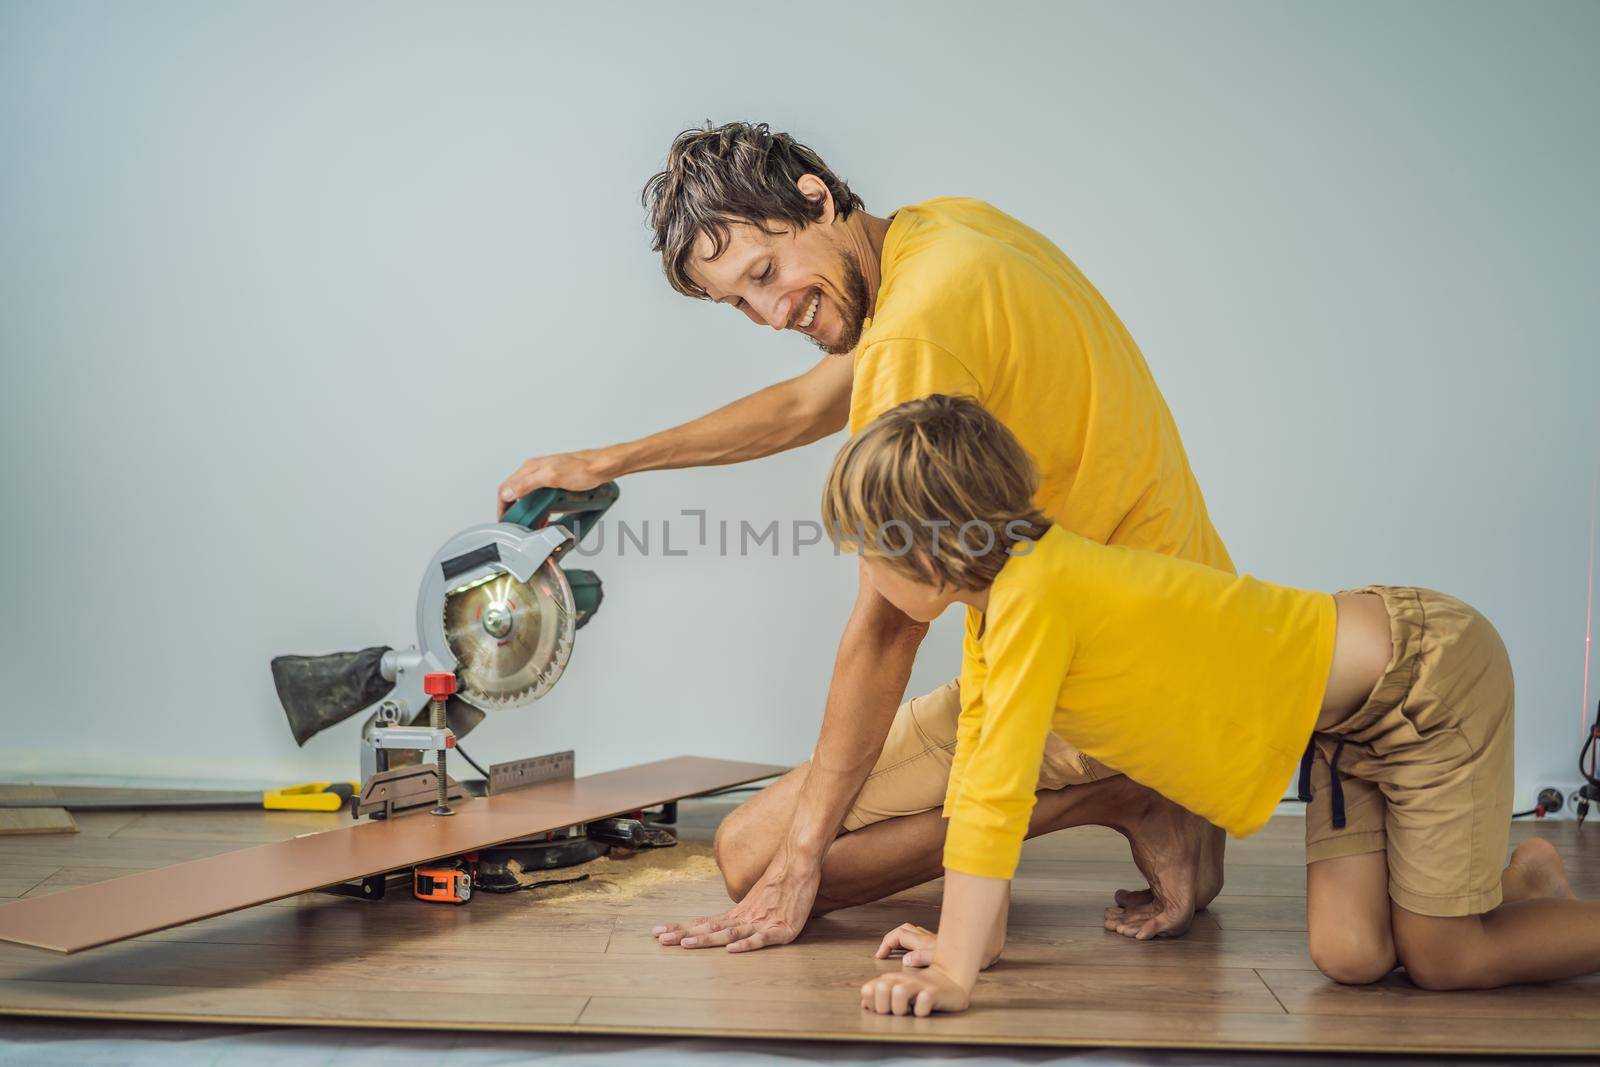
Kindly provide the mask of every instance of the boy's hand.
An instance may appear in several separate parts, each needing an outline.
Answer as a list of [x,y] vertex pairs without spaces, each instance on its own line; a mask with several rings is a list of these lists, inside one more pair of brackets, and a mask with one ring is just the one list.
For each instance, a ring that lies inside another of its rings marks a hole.
[[[862,1008],[882,1014],[927,1016],[934,1011],[958,1012],[967,1009],[971,991],[982,968],[997,957],[1004,942],[1011,884],[1009,879],[974,875],[946,868],[940,934],[907,923],[885,937],[876,955],[883,959],[897,947],[909,950],[908,967],[897,973],[881,974],[861,987]],[[932,959],[923,970],[910,969],[931,955]]]
[[931,966],[924,970],[882,974],[862,986],[861,1003],[863,1009],[881,1014],[928,1016],[934,1011],[953,1012],[966,1010],[970,1001],[970,990],[937,968]]
[[[897,950],[904,951],[901,961],[904,967],[918,968],[927,967],[933,963],[937,939],[937,933],[911,923],[905,923],[886,934],[874,955],[878,959],[888,959]],[[980,965],[981,969],[987,969],[997,961],[1003,948],[992,941]]]
[[934,932],[910,923],[905,923],[885,935],[874,955],[875,959],[887,959],[897,950],[905,951],[901,961],[904,967],[920,968],[929,966],[933,961],[937,938]]

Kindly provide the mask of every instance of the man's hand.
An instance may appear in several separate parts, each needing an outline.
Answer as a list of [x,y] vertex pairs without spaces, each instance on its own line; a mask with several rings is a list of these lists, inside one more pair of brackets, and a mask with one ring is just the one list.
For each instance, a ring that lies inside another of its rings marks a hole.
[[537,488],[550,487],[578,491],[591,489],[603,482],[644,471],[730,464],[759,458],[814,442],[846,426],[853,379],[853,361],[848,357],[825,356],[811,370],[740,399],[699,418],[635,441],[618,443],[604,448],[531,458],[501,484],[497,499],[498,513],[502,515],[511,503]]
[[785,836],[763,873],[737,905],[722,914],[689,922],[655,927],[651,932],[661,944],[697,948],[725,945],[732,951],[740,952],[793,942],[811,916],[821,883],[823,859],[883,745],[927,625],[911,620],[878,594],[870,582],[863,579],[836,661],[817,748],[804,777]]
[[798,937],[811,913],[820,882],[820,872],[814,875],[791,873],[780,858],[774,861],[762,878],[738,904],[717,916],[699,918],[687,924],[669,924],[653,928],[652,933],[661,945],[678,945],[689,949],[726,946],[729,952],[744,952],[792,942]]
[[970,989],[935,966],[922,970],[906,970],[881,974],[861,987],[861,1005],[863,1009],[881,1014],[928,1016],[934,1011],[955,1012],[966,1010],[970,1002]]
[[503,514],[518,499],[537,489],[548,487],[574,491],[590,490],[609,479],[608,468],[598,449],[528,458],[499,488],[497,499],[498,514]]

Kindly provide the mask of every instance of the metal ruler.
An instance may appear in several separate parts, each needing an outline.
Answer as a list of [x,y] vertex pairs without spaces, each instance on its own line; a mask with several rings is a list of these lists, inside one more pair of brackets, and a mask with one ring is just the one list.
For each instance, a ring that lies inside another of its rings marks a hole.
[[495,764],[491,765],[488,782],[488,794],[492,796],[548,781],[574,778],[575,769],[575,751],[569,750],[555,753]]

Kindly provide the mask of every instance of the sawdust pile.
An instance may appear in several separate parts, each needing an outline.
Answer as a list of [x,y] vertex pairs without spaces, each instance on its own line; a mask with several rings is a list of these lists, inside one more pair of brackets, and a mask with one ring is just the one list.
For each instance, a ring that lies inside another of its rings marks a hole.
[[508,864],[508,870],[520,877],[557,880],[576,879],[586,874],[588,879],[544,886],[526,891],[526,895],[536,897],[542,902],[584,904],[599,902],[613,903],[630,901],[648,894],[654,889],[700,881],[721,888],[722,881],[709,843],[681,842],[671,848],[645,849],[630,853],[614,848],[612,854],[573,867],[523,874],[515,863]]

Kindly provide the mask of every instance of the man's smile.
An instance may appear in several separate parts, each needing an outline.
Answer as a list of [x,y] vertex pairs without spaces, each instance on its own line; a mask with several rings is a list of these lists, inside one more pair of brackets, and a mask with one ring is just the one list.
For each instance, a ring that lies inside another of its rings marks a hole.
[[820,286],[813,286],[795,302],[796,311],[791,314],[784,328],[805,332],[814,324],[821,305],[822,293]]
[[800,319],[796,324],[797,328],[804,330],[812,325],[819,307],[821,299],[820,289],[813,296]]

